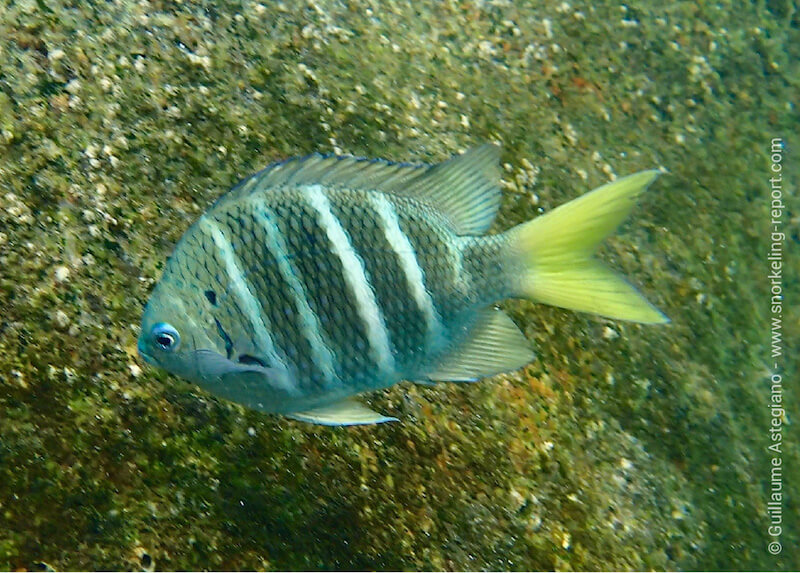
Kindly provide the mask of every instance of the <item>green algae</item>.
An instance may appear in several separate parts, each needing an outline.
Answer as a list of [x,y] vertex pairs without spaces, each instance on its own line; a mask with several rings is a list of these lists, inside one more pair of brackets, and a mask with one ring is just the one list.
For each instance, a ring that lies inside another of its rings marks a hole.
[[[788,159],[797,142],[798,22],[790,2],[645,5],[545,2],[344,2],[187,4],[179,2],[57,3],[46,1],[7,2],[0,23],[0,569],[666,569],[797,569],[798,429],[786,424],[783,554],[768,555],[768,287],[766,276],[769,146],[774,136],[786,139],[786,231],[792,246],[798,241],[797,162]],[[633,279],[673,321],[663,328],[609,322],[515,300],[504,305],[536,346],[538,360],[521,371],[479,384],[397,388],[369,397],[376,409],[402,417],[403,423],[371,428],[323,429],[242,410],[141,364],[134,350],[141,308],[174,242],[206,206],[240,178],[274,160],[316,151],[434,161],[488,138],[503,141],[506,195],[497,230],[525,220],[617,175],[661,165],[669,170],[601,255]],[[787,266],[784,379],[797,378],[798,272]],[[797,416],[797,389],[786,384],[789,422]]]

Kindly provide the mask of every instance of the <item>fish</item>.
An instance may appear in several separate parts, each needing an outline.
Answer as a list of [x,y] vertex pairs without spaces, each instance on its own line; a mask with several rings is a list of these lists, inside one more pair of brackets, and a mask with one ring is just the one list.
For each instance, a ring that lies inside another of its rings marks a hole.
[[495,303],[513,297],[611,318],[647,324],[668,323],[668,319],[623,278],[593,256],[599,244],[625,219],[642,193],[660,173],[650,169],[611,182],[501,233],[488,233],[501,203],[500,146],[489,142],[437,164],[418,164],[316,154],[275,163],[248,177],[218,199],[179,239],[145,307],[137,347],[143,359],[224,399],[264,412],[307,422],[335,426],[373,424],[398,420],[367,408],[356,396],[407,381],[422,383],[471,382],[518,369],[535,360],[531,344],[519,328]]

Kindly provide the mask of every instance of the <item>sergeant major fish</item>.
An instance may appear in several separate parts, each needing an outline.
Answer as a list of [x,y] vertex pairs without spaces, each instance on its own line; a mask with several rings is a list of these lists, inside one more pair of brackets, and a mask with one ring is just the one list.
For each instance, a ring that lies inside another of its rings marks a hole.
[[527,340],[508,316],[491,305],[499,300],[516,297],[613,318],[644,323],[662,323],[668,320],[624,280],[592,257],[596,246],[617,227],[659,172],[648,170],[609,183],[547,213],[500,234],[485,235],[500,205],[499,147],[489,143],[434,166],[316,155],[273,164],[248,178],[219,199],[181,238],[146,306],[137,348],[145,360],[224,398],[261,411],[327,425],[367,424],[397,420],[372,411],[352,397],[358,394],[391,386],[400,381],[471,381],[520,368],[535,358]]

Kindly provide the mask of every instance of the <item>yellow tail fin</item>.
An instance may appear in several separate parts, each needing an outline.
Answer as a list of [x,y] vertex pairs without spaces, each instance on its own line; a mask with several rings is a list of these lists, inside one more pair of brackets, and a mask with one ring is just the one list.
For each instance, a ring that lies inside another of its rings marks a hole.
[[664,323],[670,321],[621,277],[592,257],[599,243],[616,228],[632,209],[637,198],[659,174],[655,169],[634,174],[602,186],[533,220],[509,230],[512,248],[524,268],[518,288],[518,295],[535,301],[579,311],[589,312],[611,318],[644,323]]

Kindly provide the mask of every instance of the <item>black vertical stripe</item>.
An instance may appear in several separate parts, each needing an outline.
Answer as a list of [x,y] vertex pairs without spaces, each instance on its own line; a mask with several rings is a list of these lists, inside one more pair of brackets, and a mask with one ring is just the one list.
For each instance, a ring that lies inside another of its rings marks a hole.
[[[241,268],[252,288],[252,293],[260,305],[266,324],[270,325],[270,332],[277,352],[283,356],[300,390],[307,394],[322,389],[326,383],[324,372],[315,364],[310,344],[303,331],[302,319],[290,287],[280,271],[275,254],[269,248],[269,241],[250,204],[242,203],[233,205],[220,214],[220,224],[224,225],[234,252],[239,260]],[[263,355],[254,358],[264,359]]]
[[414,249],[420,266],[425,274],[426,287],[445,326],[464,308],[464,296],[463,283],[451,247],[448,242],[454,240],[453,230],[447,228],[443,220],[430,211],[430,208],[419,204],[411,205],[407,201],[400,204],[397,209],[401,229],[408,238]]
[[368,280],[383,316],[395,361],[399,370],[406,371],[413,368],[426,353],[428,320],[414,298],[399,256],[394,247],[387,239],[382,220],[368,200],[364,191],[339,191],[329,195],[333,213],[349,236],[354,250],[363,262]]
[[369,388],[378,366],[370,360],[370,344],[365,325],[359,314],[353,293],[345,278],[342,262],[335,253],[325,230],[320,224],[318,214],[303,195],[301,189],[264,196],[274,214],[274,220],[285,240],[292,264],[308,296],[308,305],[316,315],[323,333],[334,356],[338,374],[343,381],[359,388]]

